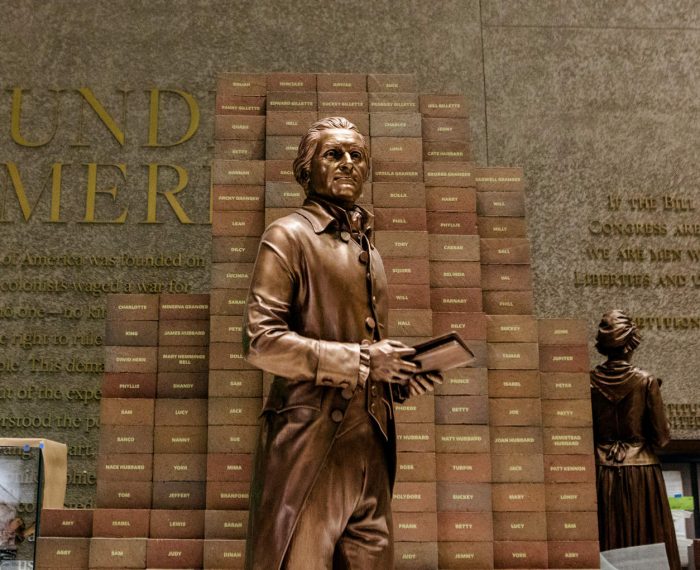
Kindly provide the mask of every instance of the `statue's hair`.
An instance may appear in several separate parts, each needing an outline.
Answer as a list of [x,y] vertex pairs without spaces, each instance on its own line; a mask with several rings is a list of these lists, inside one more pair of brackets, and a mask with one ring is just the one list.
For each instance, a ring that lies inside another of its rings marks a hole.
[[329,117],[313,123],[308,131],[302,138],[299,145],[297,155],[293,163],[293,170],[295,178],[299,184],[303,187],[307,195],[309,194],[310,169],[312,159],[316,151],[321,132],[328,129],[346,129],[354,131],[358,134],[362,143],[362,151],[364,155],[365,161],[369,163],[369,155],[366,140],[355,125],[348,120],[342,117]]
[[596,339],[596,349],[603,355],[608,357],[617,355],[622,356],[626,356],[633,352],[639,345],[641,341],[637,326],[632,319],[619,309],[615,309],[604,314],[598,328]]

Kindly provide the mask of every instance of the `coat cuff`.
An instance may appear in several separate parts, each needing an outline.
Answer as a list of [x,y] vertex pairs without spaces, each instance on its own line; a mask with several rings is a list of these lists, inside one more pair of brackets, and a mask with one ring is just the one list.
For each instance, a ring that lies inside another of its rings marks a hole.
[[369,345],[361,344],[360,347],[360,362],[358,378],[358,384],[362,389],[365,386],[370,373],[370,360]]
[[346,388],[355,389],[360,375],[360,345],[355,343],[344,343],[328,341],[320,341],[320,350],[315,385],[345,389]]

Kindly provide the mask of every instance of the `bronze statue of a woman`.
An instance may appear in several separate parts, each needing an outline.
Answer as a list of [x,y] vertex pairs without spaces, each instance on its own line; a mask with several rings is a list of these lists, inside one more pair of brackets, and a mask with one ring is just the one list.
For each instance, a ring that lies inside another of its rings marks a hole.
[[604,315],[600,323],[596,339],[596,349],[608,359],[591,372],[591,382],[594,434],[597,471],[599,538],[601,550],[665,542],[670,568],[674,570],[681,568],[674,527],[659,461],[652,448],[667,445],[670,438],[669,425],[666,419],[660,390],[661,380],[630,364],[631,355],[641,341],[634,322],[620,310],[613,310]]

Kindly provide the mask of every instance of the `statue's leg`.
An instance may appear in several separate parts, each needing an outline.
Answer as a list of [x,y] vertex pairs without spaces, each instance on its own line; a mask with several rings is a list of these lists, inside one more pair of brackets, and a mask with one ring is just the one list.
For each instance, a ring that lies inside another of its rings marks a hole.
[[364,488],[367,463],[365,458],[366,444],[366,430],[373,430],[368,421],[349,430],[335,440],[298,520],[282,565],[282,570],[331,570],[334,566],[333,558],[337,543],[342,535],[361,497]]
[[333,570],[393,570],[393,532],[391,508],[391,495],[388,465],[386,457],[386,444],[371,424],[364,424],[361,428],[364,444],[363,460],[365,463],[362,492],[344,531],[338,542],[335,554]]

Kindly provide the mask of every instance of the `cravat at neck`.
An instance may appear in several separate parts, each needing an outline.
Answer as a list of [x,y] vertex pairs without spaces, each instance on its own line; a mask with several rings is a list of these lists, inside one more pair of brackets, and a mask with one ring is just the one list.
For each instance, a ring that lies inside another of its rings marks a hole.
[[362,235],[364,228],[364,218],[362,212],[355,208],[347,212],[351,230],[353,234]]

